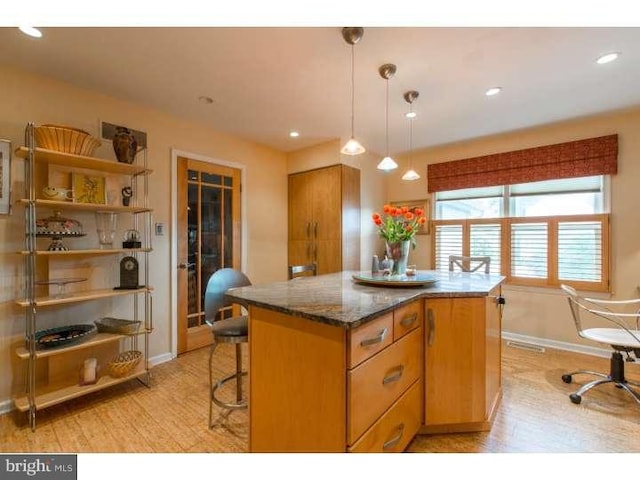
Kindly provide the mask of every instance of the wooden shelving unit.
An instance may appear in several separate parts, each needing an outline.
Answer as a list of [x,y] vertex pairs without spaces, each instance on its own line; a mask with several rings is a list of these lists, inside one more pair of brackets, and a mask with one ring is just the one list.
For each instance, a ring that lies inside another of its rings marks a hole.
[[[127,175],[147,175],[153,172],[144,165],[136,165],[123,163],[91,157],[60,152],[39,148],[33,148],[36,163],[43,163],[63,166],[76,169],[85,169],[99,171],[109,173]],[[23,146],[16,149],[15,153],[17,157],[28,158],[30,151],[29,147]]]
[[114,297],[131,295],[140,293],[144,293],[152,290],[145,287],[135,289],[127,289],[123,290],[109,289],[104,289],[88,290],[80,292],[76,292],[58,296],[35,297],[33,301],[24,299],[15,302],[22,307],[28,307],[32,302],[34,306],[41,307],[75,303]]
[[[25,183],[24,196],[16,202],[25,209],[25,234],[24,249],[19,252],[24,262],[24,294],[15,302],[25,310],[25,345],[16,349],[17,358],[26,364],[26,391],[14,398],[15,407],[21,412],[27,412],[32,431],[36,429],[36,412],[42,409],[136,378],[149,386],[149,336],[153,329],[152,308],[152,289],[149,285],[149,254],[152,250],[151,239],[152,234],[151,209],[148,204],[148,175],[153,172],[147,166],[146,148],[139,152],[133,164],[36,148],[34,134],[34,125],[30,122],[25,131],[26,145],[15,150],[16,156],[25,159]],[[110,212],[131,217],[131,228],[139,231],[142,243],[141,248],[84,249],[59,251],[39,250],[36,241],[36,214],[41,210],[54,211],[70,210],[78,212]],[[126,305],[131,305],[130,320],[141,321],[139,330],[132,334],[96,333],[79,342],[49,349],[39,349],[35,340],[37,331],[47,330],[51,327],[46,315],[41,315],[42,310],[51,307],[65,308],[73,304],[109,299],[120,300],[132,296]],[[55,271],[59,264],[50,261],[54,259],[84,259],[103,256],[134,256],[140,265],[140,288],[117,289],[104,278],[96,280],[98,286],[106,283],[105,288],[82,290],[48,296],[36,296],[36,273],[48,275],[49,279],[55,279]],[[112,181],[118,181],[122,176],[122,183],[132,188],[131,206],[94,204],[41,199],[37,195],[50,173],[47,165],[58,165],[61,170],[102,172],[111,175]],[[142,357],[133,371],[122,377],[111,377],[108,372],[109,355],[121,353],[128,350],[142,351]],[[95,356],[102,365],[95,384],[88,385],[80,384],[78,361],[83,366],[85,360]]]
[[[39,410],[56,405],[81,396],[136,378],[146,375],[148,372],[142,361],[131,373],[123,377],[112,377],[108,375],[101,376],[95,384],[89,385],[79,385],[51,384],[39,391],[35,398],[35,409]],[[14,403],[17,409],[21,412],[29,412],[31,406],[27,395],[14,398]]]

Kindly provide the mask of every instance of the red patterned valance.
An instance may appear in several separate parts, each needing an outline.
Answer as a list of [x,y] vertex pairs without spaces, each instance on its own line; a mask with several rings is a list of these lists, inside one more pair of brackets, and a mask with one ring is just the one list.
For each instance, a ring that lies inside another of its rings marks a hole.
[[611,174],[617,174],[618,134],[508,152],[427,165],[428,193],[434,192],[469,188],[516,184],[555,179]]

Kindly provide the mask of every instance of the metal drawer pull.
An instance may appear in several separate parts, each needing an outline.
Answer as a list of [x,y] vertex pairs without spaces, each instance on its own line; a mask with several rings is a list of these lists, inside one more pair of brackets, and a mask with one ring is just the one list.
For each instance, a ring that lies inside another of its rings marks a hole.
[[395,368],[396,371],[392,374],[387,376],[383,379],[382,384],[385,385],[392,382],[397,381],[401,378],[404,370],[404,365],[399,366]]
[[435,321],[433,311],[432,309],[428,309],[427,311],[428,327],[429,331],[428,332],[428,337],[427,342],[428,346],[434,345],[433,344],[435,333]]
[[418,315],[417,313],[412,313],[414,314],[405,317],[401,319],[399,323],[404,327],[408,327],[412,325],[417,319]]
[[401,423],[397,428],[397,435],[383,444],[383,450],[386,450],[391,448],[398,444],[398,443],[401,439],[403,435],[404,427],[405,427],[404,423]]
[[383,342],[386,336],[388,330],[385,326],[376,336],[371,338],[365,339],[360,342],[360,346],[364,347],[376,344]]

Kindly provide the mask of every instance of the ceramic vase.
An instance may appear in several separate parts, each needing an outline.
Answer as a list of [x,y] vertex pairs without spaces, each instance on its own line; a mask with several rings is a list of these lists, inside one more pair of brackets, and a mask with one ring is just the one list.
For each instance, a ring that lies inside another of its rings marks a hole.
[[118,162],[132,164],[135,158],[137,150],[137,141],[129,129],[122,127],[116,127],[116,132],[113,138],[113,148]]
[[390,242],[386,242],[386,250],[388,258],[392,260],[393,262],[391,269],[391,275],[404,275],[406,271],[411,241],[407,239],[406,241]]

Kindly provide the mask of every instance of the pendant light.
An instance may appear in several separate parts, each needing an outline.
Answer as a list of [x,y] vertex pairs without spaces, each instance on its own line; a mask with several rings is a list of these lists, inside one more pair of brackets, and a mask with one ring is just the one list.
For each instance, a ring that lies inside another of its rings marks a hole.
[[377,166],[378,169],[386,171],[390,171],[396,169],[398,166],[396,162],[389,156],[389,134],[388,121],[389,99],[389,79],[395,75],[396,71],[396,65],[392,64],[383,64],[379,69],[379,73],[386,81],[386,94],[385,117],[386,155]]
[[406,115],[410,122],[409,150],[409,168],[403,175],[401,180],[410,181],[418,180],[421,176],[413,169],[412,160],[412,128],[413,118],[415,118],[415,114],[413,111],[413,102],[419,97],[419,92],[415,91],[409,91],[404,93],[404,97],[405,101],[410,104],[410,112]]
[[344,27],[342,30],[342,36],[347,43],[351,45],[351,136],[348,142],[341,148],[341,153],[347,155],[356,155],[364,153],[367,150],[355,139],[354,130],[354,99],[355,95],[354,78],[354,45],[359,42],[363,35],[363,27]]

